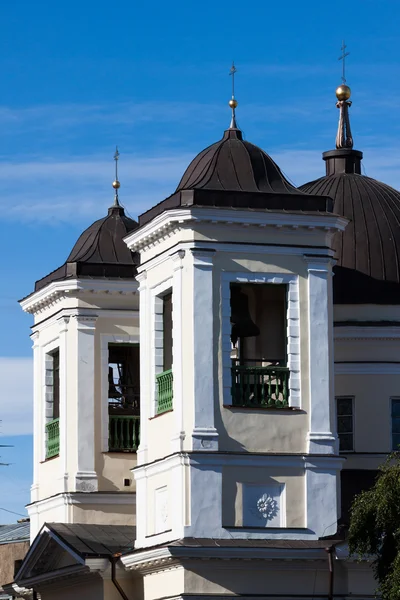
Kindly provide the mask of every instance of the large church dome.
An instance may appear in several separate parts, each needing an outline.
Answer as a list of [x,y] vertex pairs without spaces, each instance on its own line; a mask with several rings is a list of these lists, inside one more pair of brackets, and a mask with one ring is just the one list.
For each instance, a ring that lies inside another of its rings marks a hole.
[[400,192],[381,182],[361,174],[362,152],[352,149],[353,143],[348,115],[349,101],[339,99],[337,104],[341,112],[335,150],[323,153],[323,158],[326,163],[326,176],[302,185],[299,189],[309,194],[328,195],[334,200],[333,212],[344,217],[350,221],[344,232],[334,234],[333,244],[337,262],[334,280],[334,302],[342,303],[400,304]]

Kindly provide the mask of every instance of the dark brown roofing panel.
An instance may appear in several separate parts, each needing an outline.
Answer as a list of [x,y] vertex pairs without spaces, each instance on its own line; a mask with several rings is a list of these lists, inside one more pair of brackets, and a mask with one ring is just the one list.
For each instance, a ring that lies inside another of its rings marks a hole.
[[135,526],[127,526],[88,524],[45,523],[51,531],[75,552],[83,557],[94,556],[111,556],[116,553],[121,552],[126,552],[134,547],[134,543],[136,531]]
[[335,303],[355,303],[400,304],[400,192],[385,184],[361,174],[361,164],[362,152],[344,149],[324,153],[323,157],[326,162],[327,175],[300,187],[301,191],[311,194],[331,196],[334,201],[333,212],[350,220],[344,232],[336,233],[333,239],[333,247],[337,261],[333,283]]
[[133,279],[136,275],[136,267],[139,261],[138,255],[130,251],[123,240],[126,235],[138,227],[138,223],[126,216],[123,208],[119,206],[113,206],[108,211],[108,215],[94,223],[81,234],[65,263],[60,267],[35,283],[35,291],[42,289],[51,282],[64,280],[77,277],[88,278]]
[[187,189],[201,189],[277,193],[287,193],[299,194],[298,190],[289,183],[271,157],[260,148],[242,139],[242,131],[235,129],[228,129],[221,140],[205,149],[190,163],[179,184],[176,191]]

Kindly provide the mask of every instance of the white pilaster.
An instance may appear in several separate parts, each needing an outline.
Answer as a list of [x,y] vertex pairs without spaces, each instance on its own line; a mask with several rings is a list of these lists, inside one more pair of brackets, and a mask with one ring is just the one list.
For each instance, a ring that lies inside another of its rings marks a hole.
[[137,460],[139,465],[147,462],[147,421],[150,405],[149,383],[148,379],[150,376],[149,368],[151,356],[151,340],[148,334],[149,318],[149,298],[150,296],[147,284],[147,272],[145,271],[137,275],[136,279],[139,283],[139,302],[140,344],[140,444],[137,453]]
[[213,330],[214,325],[213,294],[213,261],[214,251],[192,249],[193,287],[193,311],[192,315],[193,331],[193,358],[194,428],[192,434],[192,446],[194,450],[218,450],[218,434],[214,422],[214,360],[215,350]]
[[33,344],[32,348],[33,350],[33,430],[34,434],[33,441],[33,482],[31,486],[31,502],[37,501],[39,496],[38,493],[38,467],[41,460],[41,439],[44,435],[41,430],[42,416],[42,395],[41,391],[42,387],[41,378],[41,356],[39,338],[39,332],[34,332],[31,337]]
[[333,416],[331,406],[333,399],[333,326],[332,293],[332,268],[331,259],[327,257],[306,257],[308,275],[309,331],[309,379],[310,395],[309,418],[309,430],[307,436],[309,453],[335,454],[337,450],[337,439],[333,432],[335,429],[332,422]]
[[182,370],[183,354],[182,340],[183,316],[183,291],[182,287],[183,271],[183,260],[185,256],[185,251],[181,250],[174,254],[171,258],[174,264],[173,281],[173,303],[172,301],[173,311],[172,319],[173,325],[173,400],[175,427],[171,439],[171,452],[180,452],[183,448],[183,442],[185,435],[183,421],[183,374]]
[[66,492],[68,485],[68,473],[67,469],[68,445],[67,393],[68,377],[67,378],[68,368],[67,360],[68,352],[68,328],[70,316],[63,316],[58,319],[59,327],[59,361],[60,359],[59,370],[60,385],[59,392],[59,414],[60,418],[59,423],[61,471],[60,477],[62,485],[62,491]]
[[76,347],[77,353],[76,357],[77,363],[76,367],[77,371],[77,427],[76,431],[77,439],[77,470],[75,474],[75,491],[94,492],[98,490],[97,475],[95,471],[95,413],[94,381],[95,371],[95,331],[97,315],[89,316],[75,315],[77,326],[77,343]]
[[313,460],[310,456],[305,463],[306,471],[305,475],[306,479],[306,523],[307,529],[316,534],[320,538],[335,534],[337,530],[337,522],[339,517],[338,496],[338,481],[344,459],[335,457],[319,457]]

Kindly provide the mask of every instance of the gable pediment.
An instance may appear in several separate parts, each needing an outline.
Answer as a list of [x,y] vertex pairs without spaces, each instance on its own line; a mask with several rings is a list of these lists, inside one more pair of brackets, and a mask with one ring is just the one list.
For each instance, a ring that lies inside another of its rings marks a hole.
[[36,581],[71,575],[76,572],[87,570],[84,559],[77,554],[54,535],[54,533],[45,525],[39,533],[29,550],[18,573],[16,575],[15,580],[18,584],[27,585],[31,582]]

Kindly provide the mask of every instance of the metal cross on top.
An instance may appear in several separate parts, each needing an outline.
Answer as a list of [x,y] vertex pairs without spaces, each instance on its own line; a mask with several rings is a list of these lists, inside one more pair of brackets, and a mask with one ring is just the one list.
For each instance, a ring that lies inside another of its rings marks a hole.
[[232,66],[230,70],[229,75],[232,76],[232,98],[236,97],[235,96],[235,88],[234,86],[235,74],[237,71],[237,70],[233,61],[232,64]]
[[115,165],[115,179],[117,182],[118,178],[118,161],[120,154],[118,150],[118,147],[116,147],[116,150],[114,155]]
[[345,72],[345,61],[346,57],[351,53],[345,51],[347,47],[343,39],[341,50],[342,50],[342,54],[341,55],[338,59],[343,61],[342,66],[342,80],[343,84],[346,83]]

